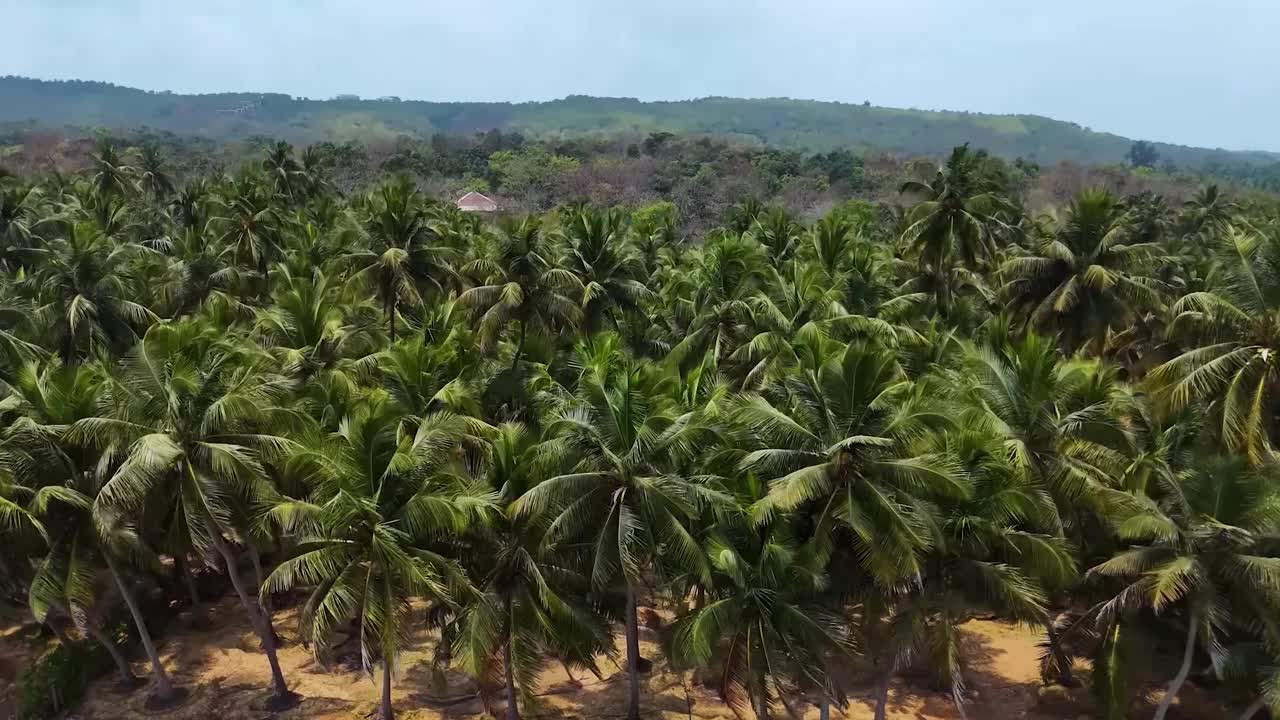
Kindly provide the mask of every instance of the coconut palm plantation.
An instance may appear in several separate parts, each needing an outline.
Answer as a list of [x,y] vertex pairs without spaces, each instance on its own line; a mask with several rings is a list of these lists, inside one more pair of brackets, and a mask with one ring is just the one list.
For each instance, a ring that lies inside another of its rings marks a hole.
[[[1188,717],[1179,702],[1191,686],[1211,695],[1227,717],[1262,719],[1280,710],[1280,203],[1210,186],[1186,203],[1092,187],[1061,207],[1032,207],[994,159],[965,147],[904,181],[894,203],[850,202],[808,219],[745,197],[713,232],[686,237],[675,213],[569,203],[532,215],[464,213],[400,177],[383,177],[361,193],[339,193],[316,157],[279,142],[236,171],[178,178],[157,150],[124,151],[102,142],[84,173],[0,181],[0,594],[56,641],[23,681],[21,717],[52,717],[77,677],[115,674],[119,692],[144,693],[156,718],[178,710],[197,692],[157,650],[177,642],[165,612],[203,615],[210,584],[222,583],[253,640],[261,712],[287,712],[305,700],[277,657],[283,645],[303,645],[323,667],[345,658],[379,688],[379,720],[419,710],[392,689],[422,680],[400,662],[424,631],[440,675],[464,676],[491,716],[515,720],[547,712],[543,683],[548,668],[587,678],[616,674],[624,700],[598,715],[657,718],[645,679],[658,666],[692,674],[738,717],[839,716],[855,692],[868,696],[877,719],[894,714],[893,682],[923,683],[963,719],[972,703],[972,660],[960,626],[978,617],[1017,623],[1040,636],[1042,683],[1092,697],[1095,718]],[[1161,674],[1150,688],[1131,677],[1136,664]],[[106,658],[85,670],[67,658]]]

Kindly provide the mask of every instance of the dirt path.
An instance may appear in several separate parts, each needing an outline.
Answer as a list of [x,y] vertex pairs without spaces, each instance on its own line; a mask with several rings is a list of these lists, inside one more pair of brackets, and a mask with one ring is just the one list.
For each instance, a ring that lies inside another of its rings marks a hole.
[[[234,597],[207,607],[208,621],[199,629],[174,623],[161,641],[161,654],[176,683],[190,690],[190,698],[179,708],[155,713],[145,709],[146,691],[119,695],[110,674],[92,683],[86,701],[73,715],[80,720],[117,720],[154,717],[169,720],[265,720],[272,716],[261,709],[269,679],[267,663]],[[1076,720],[1090,715],[1075,708],[1052,713],[1037,710],[1039,634],[1029,629],[1000,622],[973,620],[962,627],[971,698],[965,709],[972,720]],[[296,612],[278,611],[275,624],[285,643],[278,656],[292,688],[305,698],[298,708],[273,716],[281,719],[356,720],[373,717],[379,690],[376,682],[360,672],[340,668],[326,669],[295,639]],[[402,659],[393,693],[399,720],[459,720],[484,717],[485,708],[475,697],[475,684],[455,671],[439,678],[430,668],[435,639],[422,630]],[[539,700],[540,718],[622,718],[626,701],[626,675],[606,658],[601,665],[603,680],[582,672],[571,679],[559,665],[544,673]],[[645,717],[666,720],[735,720],[735,715],[713,692],[694,683],[691,675],[672,673],[659,661],[645,681]],[[0,624],[0,719],[11,718],[13,683],[23,668],[52,640],[29,641],[30,626]],[[890,720],[954,720],[959,717],[946,695],[899,682],[891,688]],[[831,717],[841,720],[869,720],[873,715],[870,687],[850,688],[850,704],[844,709],[833,708]],[[1210,719],[1226,716],[1199,691],[1189,687],[1184,693],[1193,704],[1170,717]],[[646,657],[659,657],[652,634],[642,630],[642,651]],[[808,720],[817,720],[817,709],[796,699],[792,705]],[[145,677],[149,668],[140,656],[134,663],[135,673]],[[786,717],[785,709],[777,707],[775,717]],[[501,718],[501,704],[490,710]],[[1149,718],[1149,709],[1134,715]]]
[[[161,655],[177,683],[191,689],[191,697],[183,706],[162,715],[173,720],[256,720],[270,716],[260,709],[268,679],[268,666],[234,599],[225,599],[211,608],[208,629],[180,629],[164,638]],[[997,622],[974,621],[964,626],[970,681],[975,693],[968,715],[972,718],[1042,718],[1032,713],[1038,681],[1036,635],[1028,630]],[[293,689],[305,697],[301,706],[276,717],[347,720],[371,715],[378,697],[377,683],[359,672],[326,669],[317,664],[311,652],[294,640],[295,614],[291,611],[277,613],[277,629],[286,641],[279,658]],[[462,699],[474,693],[474,684],[457,673],[447,674],[443,688],[431,668],[431,651],[436,643],[424,632],[403,656],[394,692],[400,720],[439,720],[480,717],[485,709],[477,699]],[[622,717],[625,708],[626,676],[606,659],[602,667],[603,681],[588,674],[571,681],[562,668],[551,668],[543,676],[540,703],[541,717],[572,718]],[[646,681],[647,716],[667,720],[734,718],[734,714],[710,691],[658,664]],[[891,690],[892,717],[896,720],[950,720],[957,717],[947,695],[910,688],[900,683]],[[95,682],[78,716],[98,720],[152,716],[144,709],[145,691],[123,697],[113,692],[110,677]],[[869,688],[854,690],[846,710],[833,709],[832,717],[857,720],[872,717]],[[645,639],[645,656],[658,656],[651,637]],[[804,718],[817,718],[817,709],[809,705]],[[145,662],[134,667],[140,675],[146,672]]]

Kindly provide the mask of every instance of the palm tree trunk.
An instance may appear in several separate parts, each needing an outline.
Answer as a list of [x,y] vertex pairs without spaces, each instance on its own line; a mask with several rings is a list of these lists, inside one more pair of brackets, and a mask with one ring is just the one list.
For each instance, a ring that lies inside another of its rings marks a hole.
[[161,701],[171,700],[174,696],[174,689],[161,661],[136,599],[122,576],[114,559],[109,552],[104,549],[103,554],[109,571],[118,587],[131,615],[149,660],[155,680],[155,698]]
[[387,318],[390,342],[394,344],[396,340],[395,319],[395,302],[389,297],[385,303],[385,307]]
[[518,340],[513,359],[510,371],[513,375],[517,370],[522,359],[526,338],[527,323],[523,321],[519,321],[519,331]]
[[[207,506],[203,507],[209,534],[227,569],[228,576],[249,618],[251,625],[259,636],[264,651],[268,659],[272,677],[272,689],[275,701],[282,703],[292,698],[278,661],[274,632],[270,618],[255,601],[251,601],[238,571],[235,558],[230,548],[221,534],[221,528]],[[194,469],[188,469],[194,476]]]
[[638,622],[635,591],[631,579],[626,580],[626,601],[625,634],[627,661],[627,670],[629,677],[629,687],[627,720],[639,720],[640,716],[639,640],[638,635]]
[[1248,706],[1238,720],[1251,720],[1251,718],[1266,707],[1266,701],[1264,697],[1260,696],[1249,706]]
[[186,560],[185,555],[181,555],[174,560],[178,566],[181,579],[189,598],[193,615],[198,612],[200,602],[195,579],[190,566]]
[[830,716],[830,702],[824,693],[819,703],[819,720],[829,720]]
[[379,720],[394,720],[394,713],[392,704],[391,693],[392,680],[391,659],[383,656],[383,671],[380,706],[379,713]]
[[768,720],[769,716],[769,706],[767,694],[764,688],[761,688],[757,695],[755,702],[755,713],[758,720]]
[[886,671],[882,676],[879,681],[876,688],[875,697],[876,703],[874,713],[874,720],[886,720],[887,716],[888,693],[892,675],[892,673]]
[[272,612],[271,599],[270,593],[264,592],[262,589],[265,577],[261,560],[261,555],[256,544],[249,540],[248,547],[255,575],[256,586],[258,589],[257,596],[259,604],[268,615]]
[[506,693],[506,720],[520,720],[513,666],[512,653],[512,599],[508,596],[505,601],[506,611],[504,653],[503,652]]
[[270,287],[269,272],[265,255],[265,254],[260,256],[258,266],[259,272],[261,276],[263,293],[263,297],[270,297]]
[[137,681],[131,667],[120,651],[116,643],[109,638],[96,626],[86,623],[86,632],[104,647],[113,660],[122,683],[131,684]]
[[1152,720],[1164,720],[1171,705],[1189,675],[1193,659],[1198,629],[1198,615],[1194,612],[1189,619],[1189,624],[1182,662],[1178,672],[1168,686],[1164,696],[1157,708]]
[[1058,668],[1058,683],[1064,687],[1075,687],[1079,684],[1074,677],[1070,658],[1064,652],[1054,619],[1047,612],[1043,619],[1050,651]]

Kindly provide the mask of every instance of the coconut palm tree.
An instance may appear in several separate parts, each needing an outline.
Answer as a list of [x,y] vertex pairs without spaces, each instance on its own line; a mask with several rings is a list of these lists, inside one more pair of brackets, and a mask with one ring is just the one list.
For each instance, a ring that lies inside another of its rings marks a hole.
[[370,307],[343,303],[340,290],[317,267],[306,276],[296,277],[287,267],[281,266],[272,305],[256,312],[255,329],[268,349],[280,359],[285,370],[305,380],[319,372],[331,369],[342,359],[364,357],[376,349],[376,311]]
[[246,286],[241,267],[219,250],[216,238],[199,229],[189,227],[182,229],[169,240],[169,268],[157,291],[159,299],[157,311],[168,317],[175,318],[190,314],[202,309],[222,313],[224,318],[230,319],[250,312],[241,299],[253,293]]
[[1227,237],[1220,264],[1221,277],[1215,290],[1189,293],[1174,303],[1169,333],[1188,349],[1151,372],[1151,378],[1163,388],[1164,396],[1176,411],[1198,401],[1213,406],[1221,437],[1227,446],[1245,454],[1252,462],[1261,464],[1274,456],[1275,423],[1267,409],[1276,402],[1277,374],[1275,359],[1280,356],[1280,238],[1280,234],[1254,234],[1233,229]]
[[55,349],[65,362],[72,363],[95,357],[119,354],[131,346],[156,316],[151,310],[134,301],[138,255],[150,252],[138,245],[118,245],[86,223],[74,223],[66,227],[66,235],[48,240],[39,248],[30,250],[35,271],[30,281],[31,291],[36,299],[35,320],[42,331],[45,344]]
[[1069,353],[1091,344],[1095,354],[1101,354],[1110,333],[1129,327],[1143,309],[1160,307],[1160,285],[1152,276],[1160,247],[1155,243],[1135,240],[1136,233],[1131,215],[1115,197],[1104,189],[1085,190],[1072,201],[1053,236],[1042,241],[1030,253],[1007,260],[1000,272],[1009,279],[1001,292],[1032,326],[1060,334],[1064,347]]
[[1242,209],[1239,204],[1230,200],[1217,184],[1209,184],[1184,203],[1180,220],[1183,226],[1186,238],[1192,245],[1190,249],[1195,255],[1204,256],[1213,254]]
[[262,162],[262,169],[266,176],[267,180],[275,194],[290,201],[296,201],[296,196],[304,183],[302,167],[293,156],[293,147],[285,141],[277,141],[271,146]]
[[762,394],[744,397],[736,413],[736,421],[751,437],[740,467],[771,483],[768,494],[750,508],[755,521],[763,525],[786,513],[799,513],[811,519],[813,540],[828,554],[833,540],[853,544],[867,572],[888,586],[921,571],[918,554],[933,541],[932,499],[958,500],[967,497],[971,490],[951,458],[916,449],[913,442],[920,434],[951,428],[951,419],[937,397],[928,397],[927,383],[912,383],[899,365],[893,352],[871,341],[856,341],[846,345],[826,340],[798,370]]
[[514,373],[524,356],[527,334],[531,328],[536,332],[550,333],[575,327],[581,320],[581,308],[565,292],[577,284],[576,277],[556,265],[551,243],[542,231],[537,218],[523,218],[518,220],[503,219],[496,252],[471,261],[462,271],[484,277],[482,283],[463,292],[458,299],[463,306],[473,308],[479,319],[478,329],[482,348],[491,348],[509,323],[516,322],[516,341],[511,368]]
[[910,337],[914,331],[875,317],[848,312],[843,304],[841,289],[828,283],[829,276],[815,264],[797,263],[792,265],[790,275],[776,278],[775,282],[746,301],[749,312],[744,322],[751,337],[729,357],[729,364],[736,369],[744,387],[757,389],[782,380],[802,365],[801,358],[828,339],[876,338],[891,346],[896,345],[900,337]]
[[543,542],[553,514],[538,515],[522,514],[512,504],[535,480],[532,469],[539,464],[537,444],[524,426],[509,423],[497,427],[485,464],[487,485],[500,503],[486,523],[476,526],[469,539],[465,563],[477,589],[463,599],[453,651],[463,668],[486,688],[501,685],[505,687],[506,719],[519,720],[520,706],[532,703],[540,672],[551,658],[586,668],[597,674],[595,656],[612,652],[612,637],[604,620],[587,602],[592,583],[580,570],[573,554],[557,551]]
[[106,521],[118,515],[132,516],[157,497],[181,510],[174,515],[184,526],[177,531],[192,539],[201,551],[212,548],[219,556],[267,656],[272,673],[272,707],[282,707],[294,701],[276,657],[276,637],[270,619],[242,581],[228,536],[238,529],[230,525],[236,500],[252,503],[273,496],[262,462],[283,454],[291,444],[277,433],[294,423],[292,415],[280,406],[292,388],[287,380],[267,368],[268,362],[239,350],[216,328],[194,320],[155,324],[110,379],[108,399],[97,416],[76,421],[70,426],[68,438],[124,457],[94,500],[93,515]]
[[640,716],[639,646],[637,596],[644,572],[660,560],[690,569],[701,578],[709,573],[706,560],[685,524],[696,518],[707,503],[727,502],[727,498],[703,483],[671,473],[667,464],[675,456],[692,457],[695,440],[705,436],[690,417],[677,413],[663,370],[625,357],[616,335],[601,335],[579,344],[580,371],[573,401],[548,422],[546,451],[561,459],[567,470],[532,487],[514,503],[516,515],[553,513],[546,539],[554,546],[587,542],[592,549],[591,580],[596,589],[608,589],[620,580],[626,599],[624,621],[629,684],[628,717],[634,720]]
[[401,177],[383,184],[368,200],[360,221],[369,246],[350,250],[345,261],[353,273],[353,280],[373,289],[386,317],[391,342],[396,340],[395,313],[402,307],[421,307],[424,303],[423,289],[430,288],[442,296],[454,275],[452,264],[458,254],[453,249],[440,243],[438,234],[432,229],[424,202],[407,177]]
[[9,271],[27,267],[26,250],[31,247],[34,240],[35,227],[44,215],[36,208],[41,196],[37,185],[25,185],[0,181],[0,266]]
[[995,338],[993,345],[969,348],[962,375],[954,380],[969,387],[968,394],[978,416],[973,422],[991,423],[1001,437],[1011,463],[1054,501],[1053,531],[1082,543],[1108,514],[1107,496],[1098,492],[1125,474],[1134,441],[1121,419],[1130,401],[1120,385],[1114,369],[1098,361],[1065,360],[1048,338],[1032,333],[1018,339]]
[[[944,276],[951,267],[959,264],[974,270],[984,260],[994,256],[993,229],[1002,224],[1001,218],[1010,208],[1008,201],[1000,196],[998,185],[981,169],[985,154],[970,151],[967,144],[956,148],[932,181],[909,180],[899,188],[902,194],[921,198],[907,211],[902,238],[917,254],[921,274]],[[951,306],[947,283],[934,283],[936,306],[944,318]]]
[[1155,712],[1154,720],[1163,720],[1191,670],[1198,646],[1208,649],[1211,655],[1220,653],[1219,637],[1230,621],[1230,596],[1246,598],[1269,597],[1280,584],[1280,556],[1269,539],[1280,533],[1280,490],[1272,468],[1250,468],[1241,457],[1209,457],[1151,489],[1151,496],[1135,496],[1132,511],[1118,521],[1116,530],[1120,538],[1135,544],[1089,570],[1091,574],[1123,578],[1126,586],[1100,611],[1105,617],[1140,608],[1149,608],[1159,615],[1177,611],[1186,629],[1182,661]]
[[124,162],[114,144],[109,139],[101,139],[96,143],[95,151],[90,158],[93,166],[92,187],[94,192],[101,197],[123,198],[131,189],[135,169]]
[[251,173],[246,173],[237,178],[222,208],[222,215],[211,218],[210,223],[220,231],[220,243],[237,264],[256,269],[260,296],[268,296],[270,289],[269,266],[281,255],[284,219],[273,199],[273,194],[260,177]]
[[787,213],[785,209],[774,206],[766,209],[757,215],[749,231],[761,245],[765,247],[775,268],[781,269],[782,265],[790,259],[800,244],[803,230],[802,226]]
[[669,312],[677,318],[677,334],[668,355],[668,361],[683,367],[701,362],[717,363],[731,354],[747,339],[747,321],[750,311],[747,301],[770,283],[774,276],[763,248],[748,235],[719,234],[687,259],[688,268],[681,283],[687,291],[669,299]]
[[599,211],[584,207],[572,211],[563,231],[566,248],[565,267],[579,280],[576,289],[583,316],[583,330],[593,333],[604,328],[607,323],[616,329],[619,325],[619,314],[637,308],[650,291],[642,284],[643,267],[639,257],[626,239],[625,216],[618,210]]
[[10,427],[11,438],[25,445],[32,458],[42,461],[43,473],[32,467],[27,470],[44,475],[46,484],[34,492],[30,507],[52,533],[49,551],[40,563],[29,589],[30,605],[37,620],[43,622],[51,609],[59,610],[108,649],[127,683],[133,675],[110,639],[105,636],[90,616],[100,593],[94,582],[95,570],[105,566],[123,598],[151,664],[154,678],[154,701],[166,705],[179,697],[163,666],[124,568],[129,557],[148,557],[149,551],[140,541],[130,518],[112,514],[93,515],[93,503],[103,484],[96,459],[65,441],[66,429],[75,422],[94,415],[101,392],[101,379],[97,372],[85,366],[62,367],[55,361],[42,367],[30,362],[19,371],[6,402],[9,409],[21,418]]
[[[934,453],[955,458],[966,473],[974,490],[969,498],[949,502],[940,512],[939,532],[924,555],[922,576],[894,601],[892,623],[912,644],[915,654],[949,692],[961,718],[965,717],[964,700],[966,686],[959,625],[979,612],[994,613],[1029,625],[1048,625],[1046,589],[1064,587],[1075,575],[1075,562],[1069,547],[1053,534],[1054,502],[1036,481],[1009,460],[1004,439],[991,421],[973,422],[944,435],[930,437]],[[1049,639],[1052,652],[1061,653],[1051,628]],[[881,684],[877,700],[879,706],[888,701]],[[1062,681],[1072,685],[1068,670]]]
[[143,146],[139,157],[138,176],[138,185],[141,191],[150,196],[152,200],[161,203],[165,202],[174,191],[174,185],[173,180],[169,173],[164,156],[156,146],[149,144]]
[[841,617],[821,598],[826,579],[803,564],[799,548],[777,530],[760,536],[749,528],[739,528],[740,532],[713,537],[706,550],[715,572],[700,603],[677,620],[671,632],[670,653],[675,668],[696,668],[715,664],[719,695],[736,710],[749,704],[761,720],[769,717],[770,702],[781,702],[793,717],[798,717],[792,699],[808,688],[817,688],[825,700],[842,697],[829,676],[832,663],[851,655],[852,647]]
[[299,587],[312,589],[300,618],[300,629],[319,649],[326,646],[332,633],[351,622],[358,637],[364,670],[371,673],[376,662],[383,666],[379,720],[394,720],[391,692],[396,656],[407,641],[411,625],[411,599],[423,597],[449,604],[462,578],[459,568],[435,546],[463,530],[489,502],[483,493],[471,491],[451,466],[466,428],[462,418],[445,413],[424,418],[411,435],[402,422],[403,412],[385,392],[374,392],[355,406],[336,432],[311,443],[291,460],[291,468],[304,474],[311,489],[303,499],[281,498],[267,515],[289,533],[300,535],[298,554],[280,563],[265,581],[261,592],[277,592]]

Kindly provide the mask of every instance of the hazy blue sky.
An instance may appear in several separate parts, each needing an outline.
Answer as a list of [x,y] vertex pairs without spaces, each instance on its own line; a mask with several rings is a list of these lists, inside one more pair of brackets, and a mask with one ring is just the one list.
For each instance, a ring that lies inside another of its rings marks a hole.
[[324,98],[339,93],[440,100],[531,100],[583,94],[679,99],[709,95],[798,97],[908,107],[1042,114],[1134,137],[1200,145],[1280,150],[1280,0],[501,0],[0,0],[0,74],[104,80],[143,88],[182,91],[263,90]]

